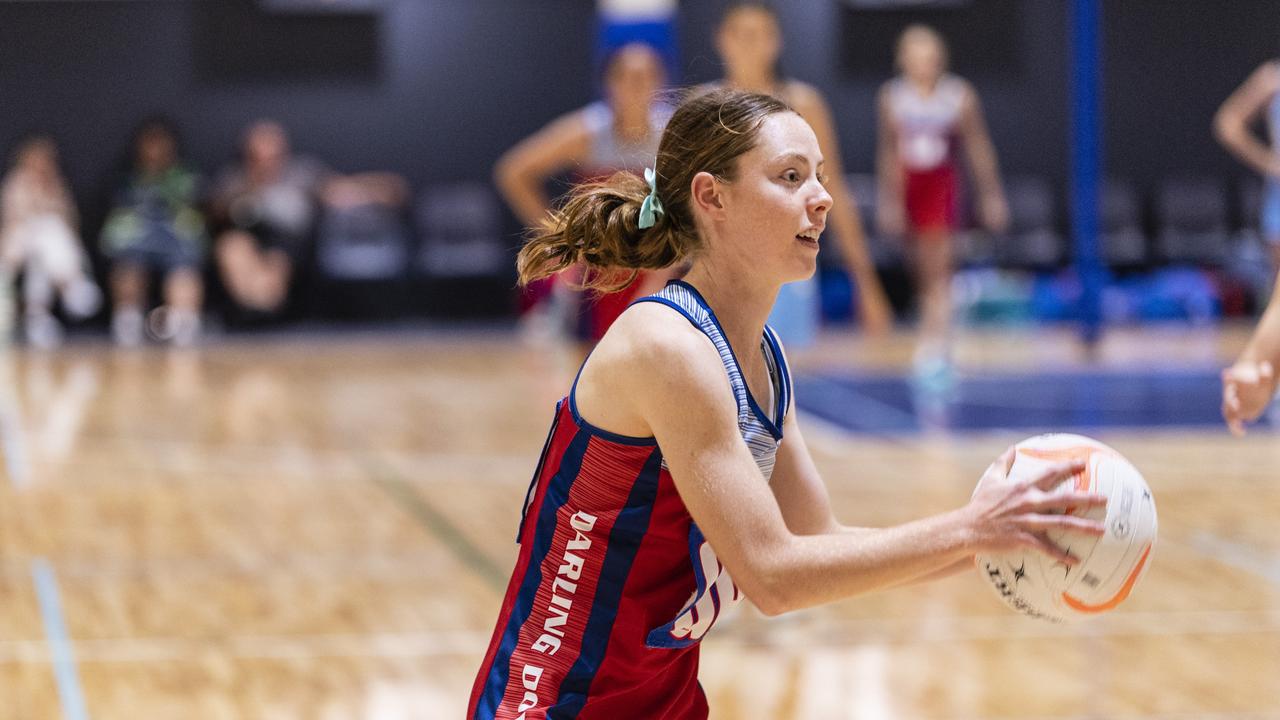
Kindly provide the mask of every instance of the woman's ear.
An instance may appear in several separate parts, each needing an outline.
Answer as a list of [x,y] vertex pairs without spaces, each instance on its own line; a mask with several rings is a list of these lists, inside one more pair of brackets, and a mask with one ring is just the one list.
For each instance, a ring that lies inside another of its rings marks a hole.
[[724,197],[721,185],[712,174],[704,171],[696,174],[691,181],[691,202],[698,213],[714,219],[721,219],[725,213]]

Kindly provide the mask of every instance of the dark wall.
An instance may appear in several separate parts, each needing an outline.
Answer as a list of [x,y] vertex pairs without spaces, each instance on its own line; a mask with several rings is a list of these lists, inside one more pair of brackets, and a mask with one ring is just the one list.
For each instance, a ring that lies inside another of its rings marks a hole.
[[[137,121],[148,112],[163,111],[176,118],[183,132],[188,157],[209,173],[231,159],[241,127],[256,117],[278,117],[291,131],[295,147],[320,156],[340,170],[387,168],[403,172],[415,183],[486,177],[500,150],[563,111],[589,100],[593,85],[590,68],[594,7],[585,0],[404,0],[386,3],[387,11],[376,20],[379,45],[373,72],[346,78],[325,65],[311,77],[295,71],[277,79],[246,80],[236,75],[225,61],[207,57],[209,11],[217,7],[234,14],[257,10],[248,0],[208,0],[202,3],[101,1],[0,3],[0,147],[8,149],[19,134],[35,128],[51,131],[62,145],[64,166],[82,203],[97,206]],[[325,48],[309,48],[307,52],[322,56]]]
[[[184,130],[189,156],[210,173],[231,157],[240,127],[257,116],[277,117],[292,130],[297,148],[320,156],[341,170],[388,168],[405,173],[413,183],[486,178],[501,150],[552,118],[592,99],[594,2],[578,0],[391,0],[337,48],[275,48],[273,79],[244,77],[242,53],[216,52],[219,33],[235,32],[209,18],[215,10],[236,14],[258,12],[251,0],[208,0],[204,2],[0,2],[0,148],[28,128],[48,128],[63,143],[65,166],[82,203],[100,203],[109,172],[123,153],[129,131],[142,115],[159,109],[175,116]],[[893,72],[886,39],[910,20],[934,21],[957,37],[968,28],[1011,28],[1006,37],[957,41],[953,66],[979,88],[1005,171],[1043,173],[1064,182],[1067,156],[1067,3],[1063,0],[975,0],[968,8],[900,13],[853,11],[837,0],[778,2],[787,42],[783,70],[820,87],[833,105],[849,169],[871,171],[874,151],[874,95],[879,84]],[[1237,174],[1236,165],[1212,142],[1208,123],[1217,104],[1256,64],[1276,51],[1280,17],[1266,0],[1185,3],[1129,0],[1104,3],[1105,141],[1109,171],[1147,183],[1164,174],[1188,171]],[[710,36],[723,2],[686,0],[681,11],[681,51],[685,82],[702,82],[720,75]],[[281,43],[332,35],[313,29],[280,35]],[[356,66],[349,74],[318,57],[336,52]],[[999,61],[978,55],[974,48],[992,44]],[[313,74],[296,58],[316,53]]]
[[1104,122],[1108,168],[1114,174],[1129,177],[1146,187],[1162,176],[1184,174],[1248,175],[1248,171],[1239,165],[1212,140],[1212,118],[1221,102],[1261,63],[1280,55],[1280,13],[1276,3],[1268,0],[1230,0],[1208,3],[1185,2],[1168,3],[1157,0],[1127,0],[1104,3]]

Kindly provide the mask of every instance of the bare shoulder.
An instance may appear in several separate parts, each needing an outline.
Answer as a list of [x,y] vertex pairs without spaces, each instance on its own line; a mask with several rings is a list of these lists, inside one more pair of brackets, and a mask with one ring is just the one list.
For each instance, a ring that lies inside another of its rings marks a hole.
[[642,302],[631,306],[616,320],[593,353],[592,362],[599,361],[602,369],[625,372],[630,376],[662,374],[685,365],[695,368],[705,364],[708,359],[718,363],[718,354],[708,338],[677,310],[658,302]]
[[826,101],[821,92],[814,86],[798,80],[788,80],[785,86],[786,98],[796,111],[803,115],[810,111],[826,109]]
[[725,408],[719,408],[723,400],[731,400],[732,394],[723,390],[729,386],[717,350],[707,337],[676,310],[659,303],[646,302],[633,305],[619,317],[593,351],[582,370],[575,392],[578,410],[589,422],[612,432],[637,437],[652,437],[659,434],[659,428],[669,426],[672,409],[703,400],[732,416],[732,402]]

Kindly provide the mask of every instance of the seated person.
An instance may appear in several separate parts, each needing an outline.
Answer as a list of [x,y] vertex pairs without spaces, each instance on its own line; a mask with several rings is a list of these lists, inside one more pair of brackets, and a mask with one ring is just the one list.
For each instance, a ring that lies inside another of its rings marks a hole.
[[226,169],[215,184],[210,203],[212,217],[220,230],[214,248],[220,278],[238,309],[271,316],[284,308],[296,276],[309,252],[312,235],[320,211],[325,207],[350,207],[366,204],[403,205],[408,195],[403,179],[388,173],[369,173],[347,176],[337,175],[314,159],[292,155],[286,133],[280,124],[267,120],[253,123],[244,134],[241,165]]
[[[116,342],[124,347],[140,345],[148,328],[156,338],[182,346],[193,344],[200,332],[203,291],[202,267],[207,249],[207,237],[203,216],[197,208],[200,192],[200,176],[179,161],[177,134],[171,122],[159,117],[146,120],[135,133],[133,145],[133,169],[117,194],[115,204],[104,225],[101,242],[103,254],[109,261],[113,307],[112,330]],[[163,277],[163,305],[144,318],[150,277],[153,272]]]
[[36,347],[51,348],[61,343],[62,328],[51,312],[56,294],[61,297],[63,311],[72,318],[83,319],[95,313],[101,304],[101,292],[90,277],[87,258],[78,235],[78,214],[67,185],[59,170],[56,145],[49,136],[35,135],[20,143],[13,156],[12,166],[0,187],[0,278],[2,283],[19,274],[23,276],[25,331],[26,340]]

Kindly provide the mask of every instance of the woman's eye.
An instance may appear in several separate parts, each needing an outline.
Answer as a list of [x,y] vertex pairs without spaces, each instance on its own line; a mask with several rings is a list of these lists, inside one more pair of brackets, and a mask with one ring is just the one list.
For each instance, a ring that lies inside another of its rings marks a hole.
[[800,179],[799,173],[794,170],[788,170],[783,175],[784,179],[789,182],[798,182]]

